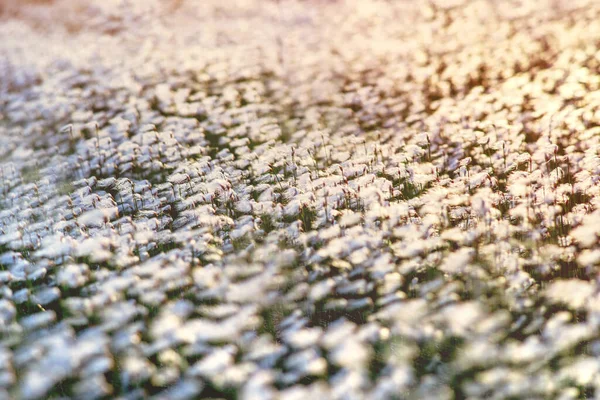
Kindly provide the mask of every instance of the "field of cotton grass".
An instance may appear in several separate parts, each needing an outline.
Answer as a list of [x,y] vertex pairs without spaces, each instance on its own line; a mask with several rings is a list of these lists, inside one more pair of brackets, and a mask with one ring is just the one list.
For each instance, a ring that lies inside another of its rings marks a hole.
[[0,0],[0,398],[161,399],[600,399],[600,3],[580,0],[433,0],[426,2],[402,0],[263,1]]

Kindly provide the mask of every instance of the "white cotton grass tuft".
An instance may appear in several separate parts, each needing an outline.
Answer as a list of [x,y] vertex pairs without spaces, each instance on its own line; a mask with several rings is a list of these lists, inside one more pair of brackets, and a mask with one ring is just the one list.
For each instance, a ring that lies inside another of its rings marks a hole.
[[84,213],[77,219],[80,224],[90,227],[101,227],[106,223],[118,217],[119,213],[117,207],[113,207],[109,208],[106,208],[91,210]]
[[549,285],[544,292],[545,296],[552,302],[564,304],[575,310],[584,307],[589,300],[596,294],[596,288],[591,283],[572,280],[557,280]]

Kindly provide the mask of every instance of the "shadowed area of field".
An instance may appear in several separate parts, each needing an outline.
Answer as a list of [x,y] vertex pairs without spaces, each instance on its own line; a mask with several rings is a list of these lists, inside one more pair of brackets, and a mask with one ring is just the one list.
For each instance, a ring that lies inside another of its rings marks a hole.
[[600,248],[600,156],[600,5],[593,1],[513,1],[463,0],[418,2],[389,0],[305,1],[5,0],[0,8],[0,398],[313,399],[572,399],[600,397]]

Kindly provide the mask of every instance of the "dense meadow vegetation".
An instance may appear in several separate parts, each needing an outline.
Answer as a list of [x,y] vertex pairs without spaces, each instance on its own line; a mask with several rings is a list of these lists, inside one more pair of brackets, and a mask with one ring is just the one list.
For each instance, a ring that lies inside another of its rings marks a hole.
[[204,0],[16,1],[0,1],[0,398],[245,399],[569,399],[600,398],[600,3],[572,0],[326,1]]

